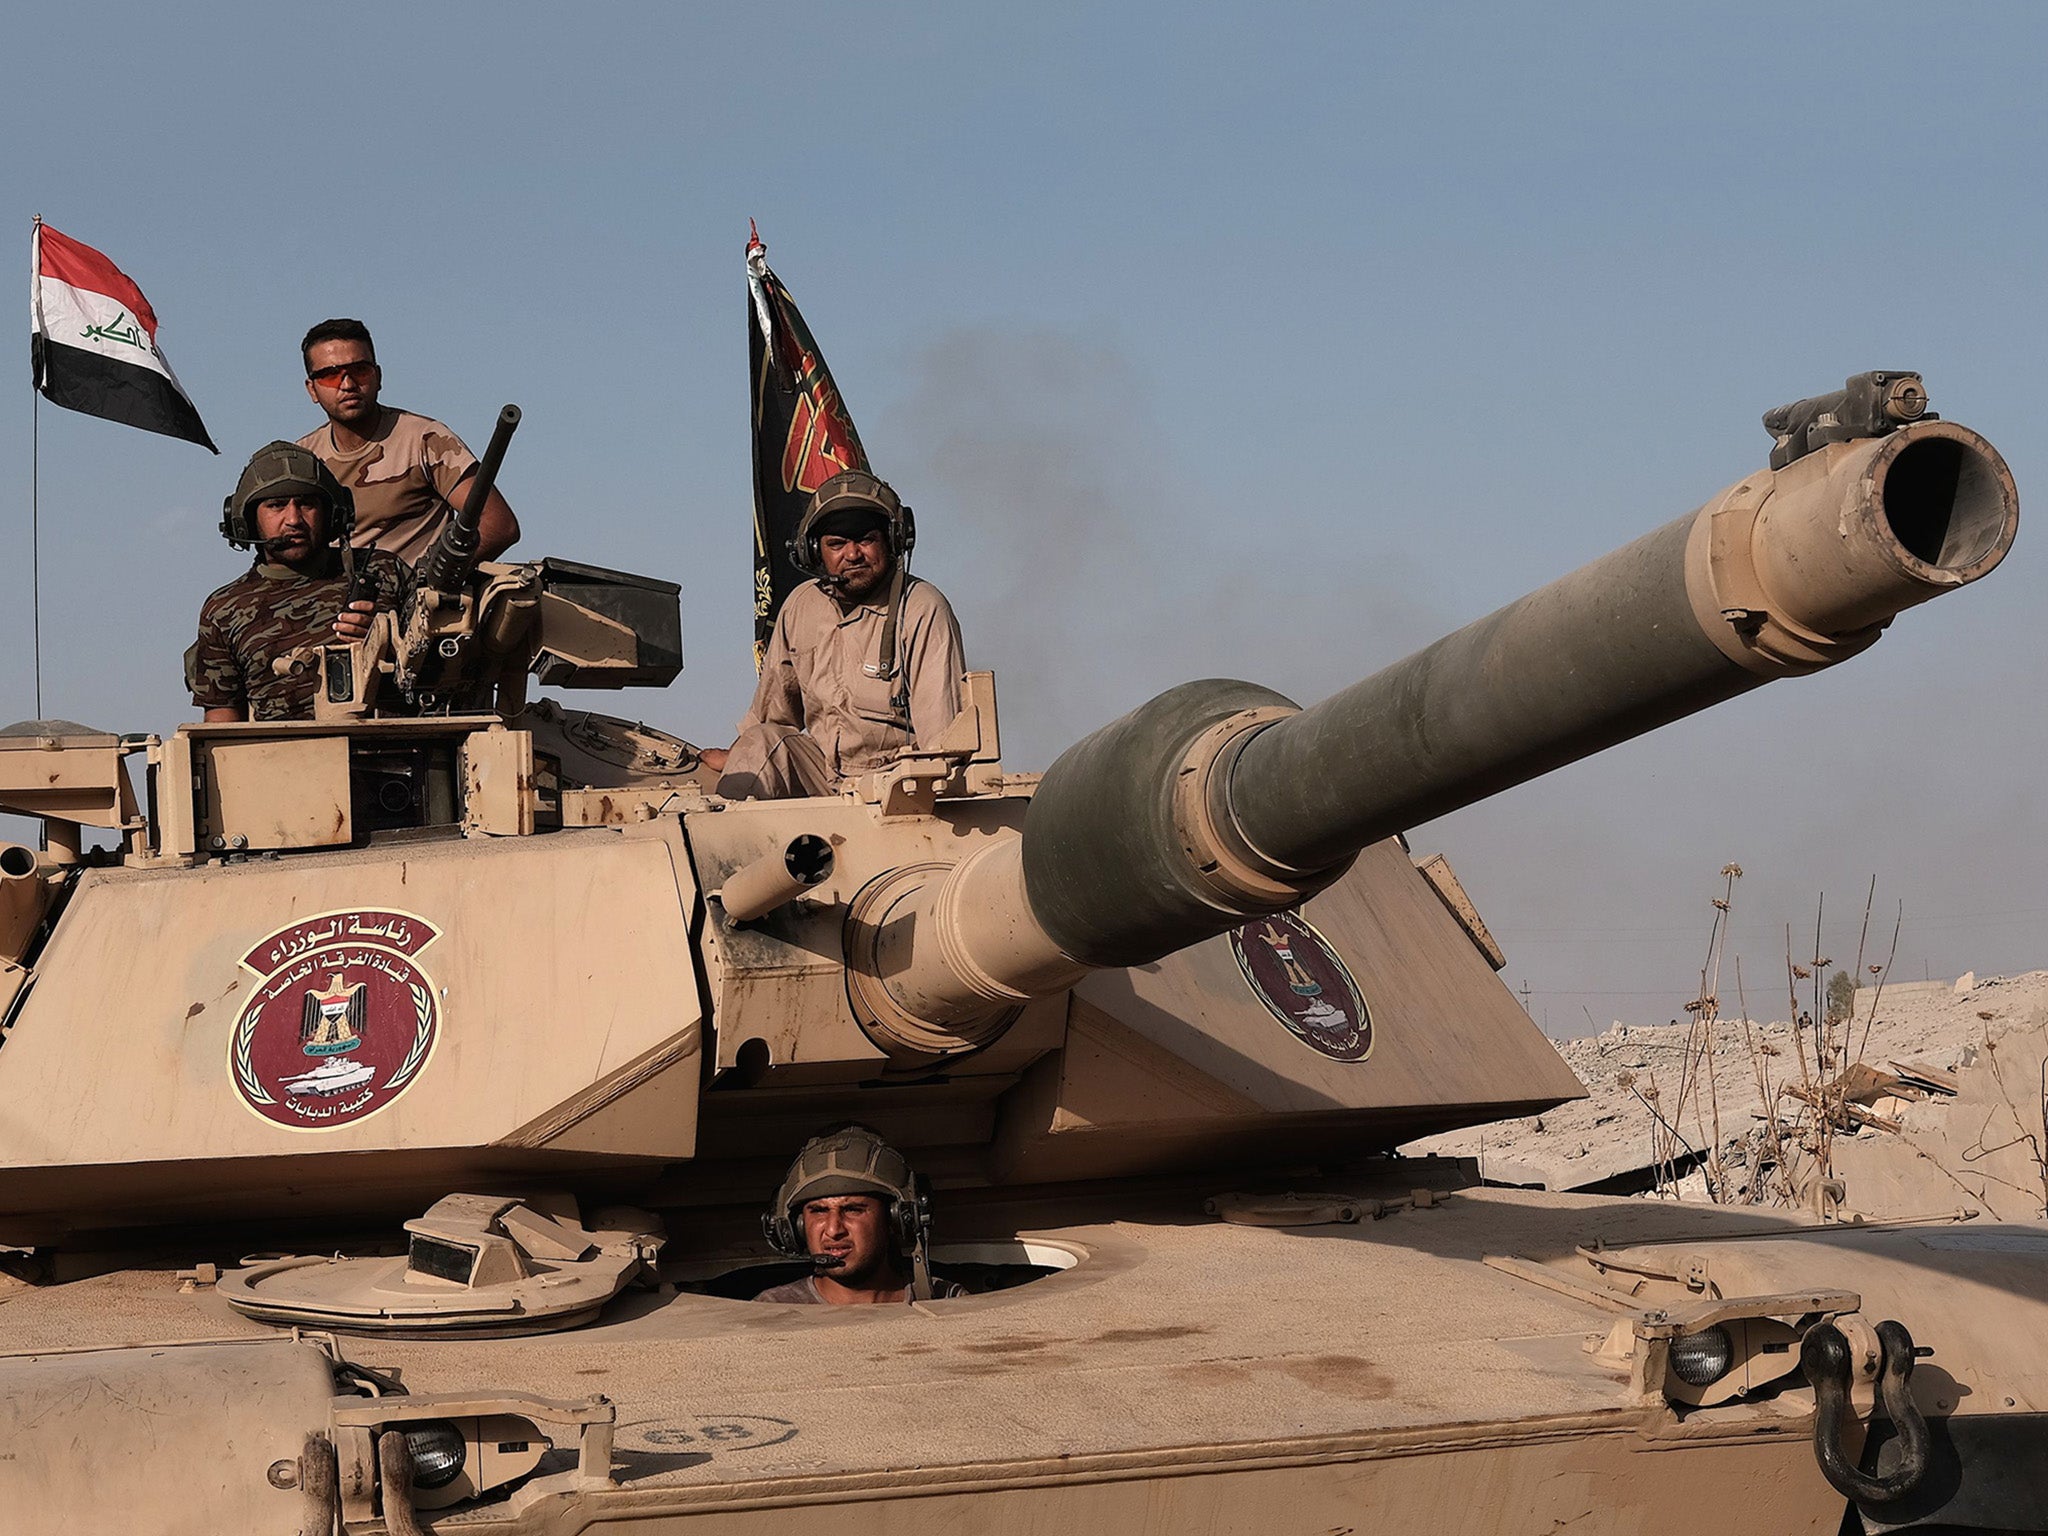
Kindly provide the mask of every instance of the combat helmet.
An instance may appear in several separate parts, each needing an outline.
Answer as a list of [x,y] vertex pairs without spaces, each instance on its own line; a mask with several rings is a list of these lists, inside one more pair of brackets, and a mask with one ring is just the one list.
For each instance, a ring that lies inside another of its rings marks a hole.
[[891,551],[899,563],[908,558],[915,543],[915,516],[886,482],[863,470],[846,470],[825,481],[813,495],[787,547],[791,563],[808,575],[817,576],[824,570],[819,544],[829,520],[857,513],[872,513],[884,522]]
[[919,1249],[926,1238],[929,1220],[928,1199],[905,1158],[866,1126],[852,1125],[811,1138],[795,1157],[762,1220],[764,1235],[778,1252],[797,1258],[807,1253],[799,1213],[806,1202],[835,1195],[872,1194],[886,1201],[890,1233],[898,1250],[908,1255]]
[[220,530],[224,538],[235,548],[250,548],[259,543],[253,507],[264,499],[286,495],[318,495],[328,506],[326,534],[328,544],[346,544],[354,522],[353,495],[312,451],[292,442],[276,440],[259,449],[247,463],[232,493],[225,499]]

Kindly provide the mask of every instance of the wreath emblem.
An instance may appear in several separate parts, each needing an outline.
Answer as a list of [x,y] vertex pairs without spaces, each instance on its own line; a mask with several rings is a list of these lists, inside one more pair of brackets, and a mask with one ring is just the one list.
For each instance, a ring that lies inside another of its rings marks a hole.
[[296,922],[266,935],[240,962],[260,979],[230,1034],[229,1073],[244,1103],[262,1118],[289,1130],[321,1131],[352,1125],[390,1105],[428,1066],[439,1034],[438,990],[415,957],[439,936],[439,929],[413,914],[379,909],[345,909]]

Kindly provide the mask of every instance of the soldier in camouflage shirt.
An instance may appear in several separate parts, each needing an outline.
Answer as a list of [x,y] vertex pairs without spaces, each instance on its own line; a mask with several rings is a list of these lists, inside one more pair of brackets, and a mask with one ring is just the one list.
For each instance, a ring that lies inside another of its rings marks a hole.
[[197,639],[185,657],[188,684],[207,721],[310,719],[318,677],[317,648],[324,644],[363,638],[376,608],[397,608],[411,575],[404,562],[382,550],[355,550],[353,593],[343,554],[353,513],[349,495],[311,452],[295,445],[276,441],[254,455],[224,509],[222,531],[232,545],[259,548],[252,569],[209,595],[202,606]]

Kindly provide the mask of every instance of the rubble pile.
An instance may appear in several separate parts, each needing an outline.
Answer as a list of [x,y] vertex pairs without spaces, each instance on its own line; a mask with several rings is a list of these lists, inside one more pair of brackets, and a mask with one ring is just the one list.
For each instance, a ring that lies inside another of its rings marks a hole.
[[1861,990],[1852,1018],[1819,1027],[1803,1014],[1798,1021],[1695,1020],[1654,1027],[1617,1024],[1601,1035],[1557,1043],[1588,1095],[1544,1114],[1429,1138],[1404,1150],[1476,1158],[1488,1182],[1563,1190],[1654,1194],[1740,1205],[1805,1208],[1823,1215],[1893,1217],[1972,1208],[2004,1218],[2039,1218],[2048,1212],[2048,970],[2012,976]]

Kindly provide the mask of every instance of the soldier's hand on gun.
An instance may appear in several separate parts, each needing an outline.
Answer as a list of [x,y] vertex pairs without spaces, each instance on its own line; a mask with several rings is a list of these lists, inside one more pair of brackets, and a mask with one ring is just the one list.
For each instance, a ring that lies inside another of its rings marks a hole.
[[368,635],[372,616],[378,606],[371,600],[357,600],[344,606],[338,614],[334,623],[334,632],[338,640],[351,643],[365,639]]

